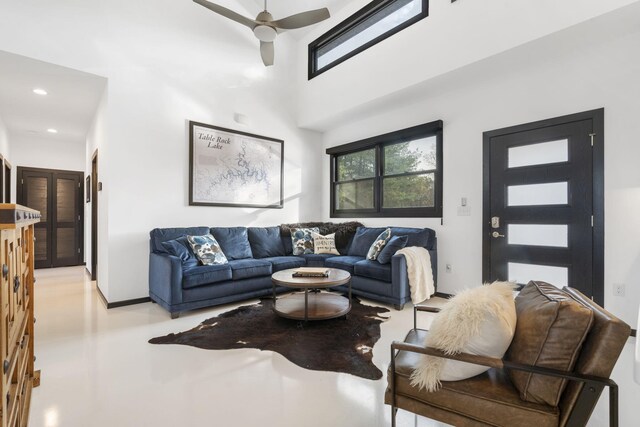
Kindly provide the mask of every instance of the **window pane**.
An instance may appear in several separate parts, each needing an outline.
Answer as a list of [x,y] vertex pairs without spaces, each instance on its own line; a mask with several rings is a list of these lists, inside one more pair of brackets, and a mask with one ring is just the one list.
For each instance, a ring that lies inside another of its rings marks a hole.
[[434,207],[435,194],[434,185],[434,174],[424,174],[394,177],[384,178],[383,183],[383,208],[404,208],[427,207]]
[[568,139],[561,140],[514,147],[508,148],[508,168],[564,162],[568,161]]
[[523,206],[546,205],[566,205],[568,202],[568,182],[556,182],[558,183],[536,184],[524,185],[508,186],[508,206]]
[[373,180],[366,180],[362,181],[340,184],[336,184],[336,210],[374,209],[374,184]]
[[378,37],[399,26],[422,12],[422,0],[396,0],[360,22],[352,28],[330,42],[318,48],[316,57],[317,59],[316,70],[320,70],[335,61]]
[[337,163],[338,181],[346,181],[364,178],[370,178],[375,176],[375,149],[370,149],[345,155],[338,156]]
[[384,146],[384,175],[390,175],[436,169],[436,136]]
[[530,280],[539,281],[543,281],[556,286],[560,288],[564,286],[568,286],[568,268],[564,267],[518,263],[508,262],[508,280],[521,284],[527,284]]
[[535,246],[568,247],[568,225],[554,225],[532,224],[508,224],[508,243],[511,244]]

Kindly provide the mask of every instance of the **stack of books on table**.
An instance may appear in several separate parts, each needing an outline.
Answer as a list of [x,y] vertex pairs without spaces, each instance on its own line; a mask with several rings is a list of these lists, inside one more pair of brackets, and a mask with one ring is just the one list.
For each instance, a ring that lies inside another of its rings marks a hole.
[[301,267],[296,269],[292,275],[294,277],[329,277],[329,269],[321,267],[320,268],[310,267]]

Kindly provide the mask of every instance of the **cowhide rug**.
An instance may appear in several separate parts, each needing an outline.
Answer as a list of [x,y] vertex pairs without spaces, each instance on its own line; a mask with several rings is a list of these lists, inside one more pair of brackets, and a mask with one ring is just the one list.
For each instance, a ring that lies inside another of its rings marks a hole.
[[368,379],[376,380],[382,378],[382,372],[372,363],[372,350],[380,335],[380,324],[389,318],[379,315],[390,311],[386,308],[364,305],[354,296],[352,303],[352,309],[347,318],[318,321],[310,321],[304,326],[299,322],[279,317],[272,310],[272,299],[266,297],[256,304],[241,307],[206,320],[191,330],[148,340],[153,344],[182,344],[210,350],[253,348],[278,352],[292,362],[305,369],[347,373]]

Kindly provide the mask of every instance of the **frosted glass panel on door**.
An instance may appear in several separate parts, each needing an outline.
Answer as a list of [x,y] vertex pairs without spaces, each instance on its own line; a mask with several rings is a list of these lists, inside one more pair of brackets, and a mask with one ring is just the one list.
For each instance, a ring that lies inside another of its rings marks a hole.
[[516,245],[544,246],[555,247],[568,247],[568,225],[525,224],[509,224],[507,233],[508,237],[508,243]]
[[568,139],[561,140],[515,147],[508,148],[508,168],[564,162],[568,161]]
[[555,183],[508,186],[508,206],[522,206],[545,205],[566,205],[568,202],[568,182],[559,182]]
[[568,285],[568,268],[564,267],[518,263],[510,263],[508,265],[508,280],[511,281],[523,284],[527,284],[530,280],[543,281],[560,288]]

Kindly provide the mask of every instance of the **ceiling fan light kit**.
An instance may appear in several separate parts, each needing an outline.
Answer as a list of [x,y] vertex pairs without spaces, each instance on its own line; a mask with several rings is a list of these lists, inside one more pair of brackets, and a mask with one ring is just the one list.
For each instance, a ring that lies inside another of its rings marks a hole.
[[277,36],[277,32],[274,28],[267,25],[258,25],[253,30],[254,34],[260,41],[265,42],[273,42]]
[[260,41],[260,50],[262,59],[265,66],[271,66],[274,62],[274,46],[273,42],[278,34],[278,30],[287,30],[300,28],[315,24],[329,18],[330,14],[327,8],[323,8],[300,13],[278,20],[273,20],[272,16],[267,10],[267,4],[265,0],[265,10],[259,13],[255,19],[247,18],[229,9],[205,0],[192,0],[195,2],[212,11],[228,18],[250,28],[254,33],[255,37]]

